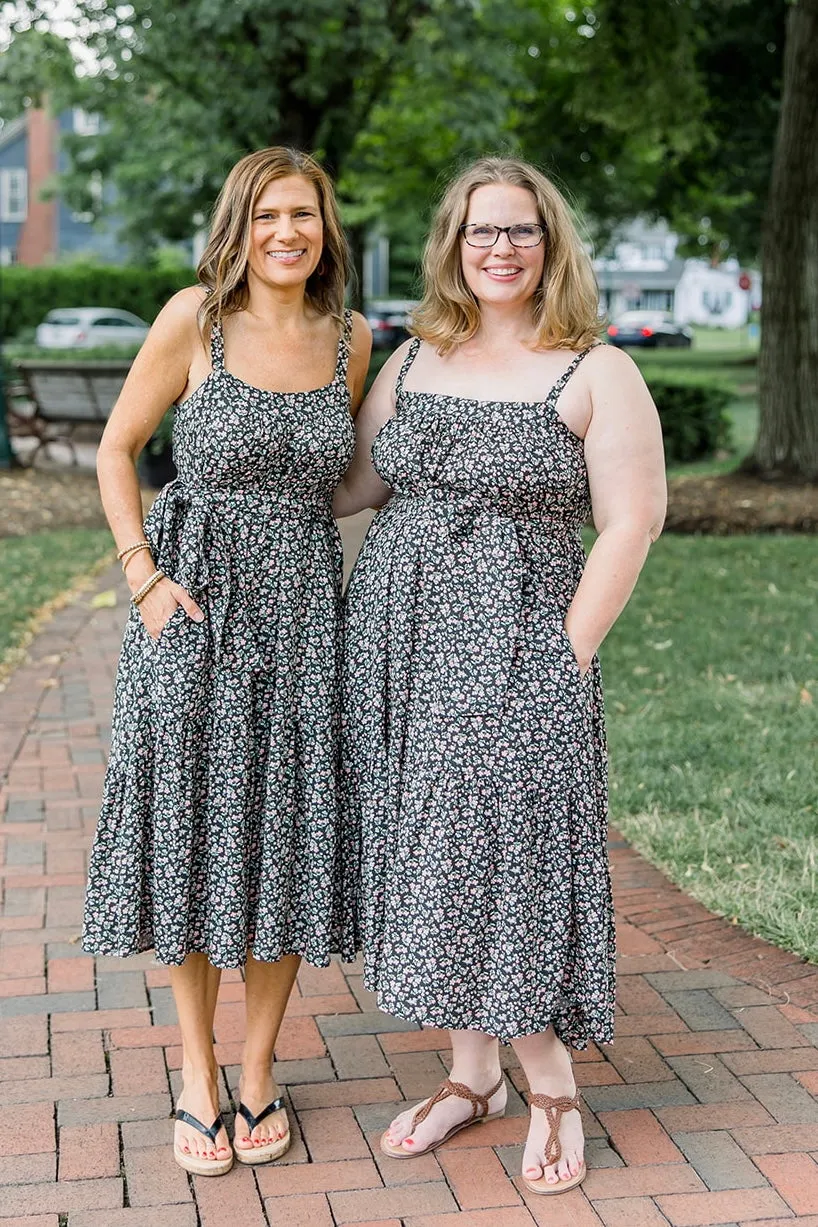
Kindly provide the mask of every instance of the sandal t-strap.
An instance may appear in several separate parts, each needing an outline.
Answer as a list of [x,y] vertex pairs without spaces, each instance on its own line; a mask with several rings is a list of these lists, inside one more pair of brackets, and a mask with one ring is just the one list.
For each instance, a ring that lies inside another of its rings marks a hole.
[[546,1166],[551,1167],[554,1163],[558,1163],[562,1157],[562,1147],[560,1143],[560,1122],[565,1114],[575,1108],[579,1113],[579,1090],[573,1096],[565,1095],[560,1095],[553,1099],[551,1095],[529,1095],[528,1100],[529,1107],[542,1109],[548,1122],[548,1140],[545,1144],[545,1158]]
[[284,1106],[284,1101],[282,1097],[278,1097],[267,1106],[256,1116],[249,1110],[243,1102],[240,1102],[237,1111],[248,1123],[250,1133],[271,1114],[276,1111],[281,1110]]
[[[224,1159],[209,1159],[181,1151],[174,1143],[174,1159],[179,1166],[195,1175],[208,1176],[216,1176],[226,1174],[233,1165],[233,1153]],[[192,1127],[209,1139],[215,1148],[218,1133],[224,1126],[222,1115],[218,1114],[212,1125],[208,1127],[191,1114],[181,1108],[175,1111],[175,1119]]]
[[[273,1139],[262,1145],[244,1148],[234,1145],[234,1152],[238,1162],[249,1165],[257,1165],[278,1159],[289,1149],[291,1142],[291,1135],[289,1125],[284,1135],[280,1138]],[[285,1107],[283,1097],[278,1097],[257,1115],[253,1114],[242,1101],[238,1104],[237,1114],[242,1116],[248,1124],[250,1133],[271,1114]]]
[[181,1109],[177,1109],[175,1114],[176,1120],[181,1121],[191,1126],[208,1138],[215,1144],[216,1138],[224,1123],[221,1114],[217,1116],[213,1124],[208,1128],[199,1120],[186,1111]]
[[[571,1110],[581,1111],[578,1091],[572,1096],[552,1097],[544,1094],[530,1093],[528,1100],[530,1109],[535,1107],[544,1111],[549,1127],[549,1133],[544,1149],[544,1166],[556,1166],[562,1155],[562,1148],[559,1137],[559,1129],[562,1117]],[[577,1174],[568,1180],[559,1180],[555,1183],[550,1183],[543,1177],[530,1181],[523,1173],[523,1180],[529,1190],[535,1193],[551,1195],[566,1192],[580,1184],[584,1179],[587,1171],[584,1159]]]
[[412,1131],[427,1118],[433,1107],[444,1099],[453,1096],[467,1100],[472,1106],[472,1115],[465,1124],[470,1124],[477,1120],[481,1119],[489,1114],[489,1100],[500,1088],[504,1082],[502,1074],[496,1085],[487,1094],[482,1095],[475,1092],[465,1084],[454,1082],[448,1079],[443,1082],[434,1096],[418,1109],[413,1117]]
[[417,1157],[435,1150],[459,1131],[481,1120],[490,1120],[503,1115],[505,1108],[493,1113],[489,1111],[489,1101],[503,1085],[503,1074],[495,1085],[487,1094],[479,1094],[464,1084],[445,1080],[434,1095],[417,1109],[412,1119],[412,1126],[410,1133],[427,1118],[433,1107],[442,1100],[452,1096],[467,1100],[472,1106],[471,1115],[465,1120],[456,1124],[441,1137],[426,1147],[419,1149],[405,1150],[402,1145],[396,1146],[389,1141],[386,1132],[381,1137],[380,1146],[383,1153],[395,1158],[408,1158]]

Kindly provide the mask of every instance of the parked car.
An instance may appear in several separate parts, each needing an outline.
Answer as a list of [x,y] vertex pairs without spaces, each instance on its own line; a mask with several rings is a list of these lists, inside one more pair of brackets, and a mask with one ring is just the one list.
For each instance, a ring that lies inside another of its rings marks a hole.
[[50,311],[43,322],[36,328],[36,344],[42,348],[55,349],[91,348],[115,345],[133,347],[142,344],[149,330],[149,325],[139,317],[125,310],[102,308],[83,307],[74,309],[64,308]]
[[365,314],[373,333],[373,349],[394,349],[409,337],[408,329],[411,312],[417,305],[416,301],[404,300],[379,300],[368,303]]
[[691,347],[693,340],[693,335],[690,329],[674,322],[667,312],[631,311],[619,316],[607,329],[608,342],[618,347],[638,346],[655,348],[661,346]]

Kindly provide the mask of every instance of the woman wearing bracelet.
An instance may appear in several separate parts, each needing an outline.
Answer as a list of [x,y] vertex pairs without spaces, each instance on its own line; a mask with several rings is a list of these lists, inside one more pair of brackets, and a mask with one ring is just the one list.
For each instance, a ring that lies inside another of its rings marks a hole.
[[[397,1117],[381,1139],[382,1150],[401,1159],[426,1153],[475,1120],[503,1114],[506,1100],[496,1038],[512,1043],[528,1077],[531,1119],[523,1164],[523,1181],[537,1194],[564,1192],[584,1177],[582,1128],[568,1048],[613,1038],[615,950],[606,846],[606,768],[601,681],[596,650],[622,610],[663,521],[665,492],[661,434],[655,408],[635,364],[619,350],[598,345],[597,294],[591,267],[562,196],[537,169],[515,160],[485,158],[452,182],[437,212],[425,257],[425,296],[414,318],[415,337],[386,363],[359,415],[356,458],[335,499],[341,516],[390,499],[369,530],[349,585],[345,639],[345,748],[351,811],[361,825],[363,848],[362,908],[365,982],[388,1012],[452,1032],[452,1076],[432,1098]],[[586,563],[579,533],[592,509],[598,535]]]
[[[105,431],[97,459],[101,495],[133,595],[117,679],[111,751],[87,891],[83,948],[94,954],[127,955],[154,948],[158,962],[168,964],[183,1040],[183,1089],[178,1104],[174,1156],[184,1168],[202,1175],[222,1174],[235,1158],[251,1164],[279,1157],[289,1145],[288,1120],[272,1076],[273,1048],[300,958],[325,966],[332,951],[355,956],[352,864],[339,831],[336,791],[341,547],[331,510],[332,492],[353,451],[352,415],[362,395],[371,341],[365,320],[343,309],[349,260],[330,181],[312,157],[275,147],[246,156],[232,169],[217,203],[210,240],[198,268],[199,285],[179,292],[162,310],[134,364]],[[233,1151],[220,1116],[212,1029],[221,968],[245,968],[247,1026]],[[175,402],[174,455],[180,476],[159,494],[143,526],[135,461],[170,403]]]

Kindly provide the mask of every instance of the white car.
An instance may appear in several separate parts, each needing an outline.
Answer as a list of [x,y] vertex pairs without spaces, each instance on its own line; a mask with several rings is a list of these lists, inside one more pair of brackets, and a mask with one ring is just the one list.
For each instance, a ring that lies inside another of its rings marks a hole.
[[66,308],[52,310],[36,330],[36,342],[39,347],[51,349],[92,348],[115,345],[134,347],[140,345],[148,334],[149,325],[139,317],[127,311],[115,309],[82,307],[74,309]]

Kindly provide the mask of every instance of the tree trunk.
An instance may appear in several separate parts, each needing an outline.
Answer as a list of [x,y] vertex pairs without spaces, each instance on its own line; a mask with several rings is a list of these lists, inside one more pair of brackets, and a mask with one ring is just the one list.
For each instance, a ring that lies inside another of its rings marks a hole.
[[818,87],[818,0],[796,0],[788,13],[782,98],[762,245],[763,292],[761,350],[759,360],[760,410],[759,434],[748,467],[763,477],[818,482]]

